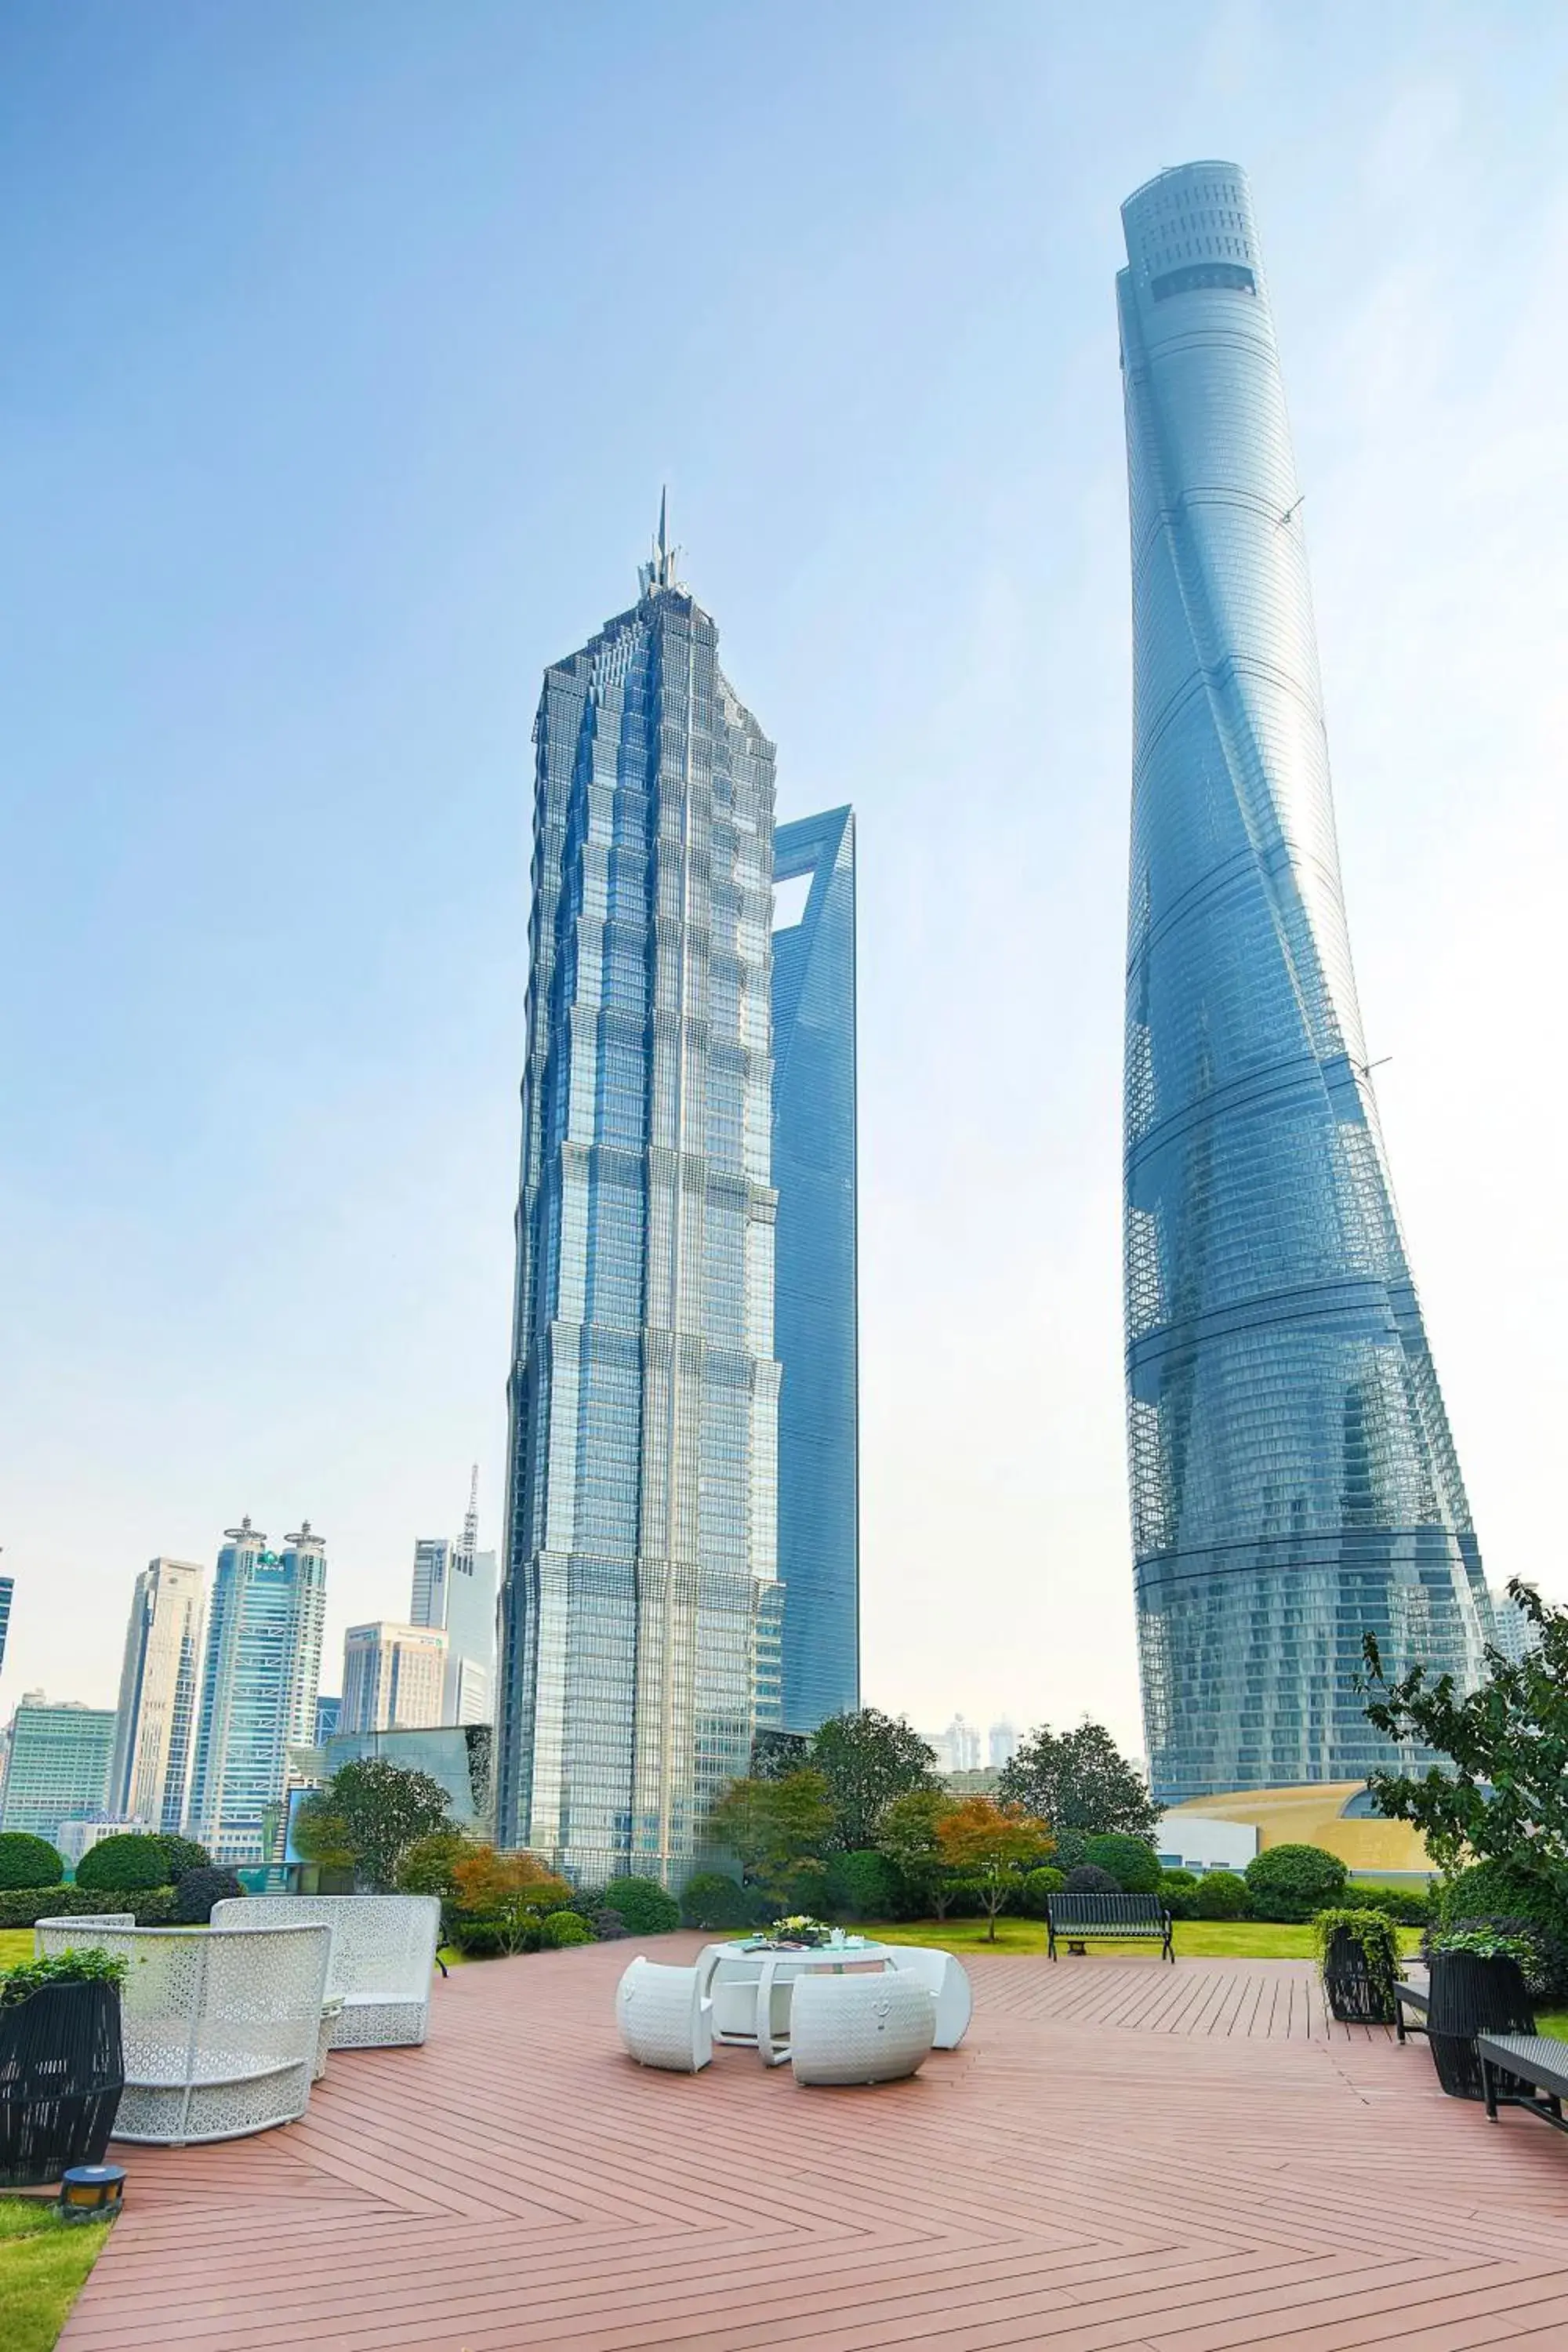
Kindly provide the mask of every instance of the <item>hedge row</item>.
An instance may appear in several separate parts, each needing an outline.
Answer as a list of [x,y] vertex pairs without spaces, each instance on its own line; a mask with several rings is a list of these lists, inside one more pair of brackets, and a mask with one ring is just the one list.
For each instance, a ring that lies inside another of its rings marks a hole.
[[107,1897],[103,1890],[59,1884],[40,1887],[0,1890],[0,1928],[30,1927],[40,1918],[123,1911],[133,1912],[139,1926],[170,1925],[174,1914],[175,1890],[170,1886],[135,1891],[115,1898]]

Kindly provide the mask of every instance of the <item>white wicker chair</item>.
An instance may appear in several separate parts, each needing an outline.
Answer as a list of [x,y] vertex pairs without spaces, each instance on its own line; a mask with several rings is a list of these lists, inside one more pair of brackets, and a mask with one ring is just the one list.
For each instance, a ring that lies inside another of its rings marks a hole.
[[367,1895],[342,1896],[253,1895],[221,1900],[213,1906],[211,1926],[220,1932],[252,1931],[282,1923],[324,1925],[331,1929],[331,1958],[326,1992],[343,2003],[331,2032],[331,2049],[418,2045],[426,2039],[430,1994],[440,1918],[440,1903],[435,1895]]
[[[296,2120],[307,2106],[317,2052],[331,1943],[329,1932],[320,1926],[277,1926],[247,1937],[216,1936],[200,1927],[154,1929],[93,1926],[92,1944],[128,1963],[121,2010],[126,2082],[112,2136],[117,2139],[177,2145],[233,2138]],[[38,1924],[36,1941],[41,1952],[61,1953],[79,1938],[80,1920]]]
[[657,1965],[639,1956],[629,1964],[618,1984],[616,2003],[616,2026],[624,2047],[640,2065],[669,2071],[697,2073],[710,2063],[713,2050],[711,2001],[702,1996],[697,1969]]
[[111,1913],[68,1915],[40,1918],[35,1924],[35,1956],[41,1957],[47,1951],[57,1952],[63,1947],[57,1944],[46,1945],[41,1939],[41,1930],[81,1931],[106,1928],[135,1927],[134,1912]]
[[795,2082],[803,2085],[851,2085],[902,2079],[915,2074],[934,2044],[935,2005],[930,1991],[911,1976],[889,1970],[875,1975],[803,1974],[794,1985],[790,2027],[790,2057]]
[[963,2041],[973,2017],[973,1995],[968,1976],[954,1955],[935,1948],[913,1947],[897,1948],[893,1966],[900,1974],[910,1976],[925,1985],[935,2001],[936,2021],[933,2047],[939,2050],[955,2050]]

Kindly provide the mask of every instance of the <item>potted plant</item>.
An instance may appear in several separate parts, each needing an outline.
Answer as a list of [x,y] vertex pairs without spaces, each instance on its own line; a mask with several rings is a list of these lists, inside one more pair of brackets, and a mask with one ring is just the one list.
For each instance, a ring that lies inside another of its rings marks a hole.
[[1533,1956],[1527,1938],[1483,1927],[1445,1931],[1429,1938],[1430,2000],[1427,2021],[1428,2038],[1438,2079],[1447,2095],[1480,2099],[1483,2088],[1474,2037],[1480,2032],[1535,2033],[1535,2018],[1523,1971]]
[[121,2006],[124,1961],[89,1947],[26,1963],[0,1975],[0,2187],[31,2187],[56,2181],[70,2166],[101,2163],[124,2085]]
[[1342,2022],[1391,2024],[1395,2019],[1394,1988],[1399,1977],[1399,1949],[1395,1926],[1384,1912],[1357,1908],[1331,1908],[1318,1913],[1315,1923],[1318,1956],[1325,1993],[1332,2016]]

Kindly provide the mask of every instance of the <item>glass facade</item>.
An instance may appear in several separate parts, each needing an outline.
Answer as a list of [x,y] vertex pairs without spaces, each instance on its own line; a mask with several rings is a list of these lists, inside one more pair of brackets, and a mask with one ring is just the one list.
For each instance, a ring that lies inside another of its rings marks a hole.
[[492,1718],[496,1643],[497,1559],[494,1551],[475,1550],[467,1537],[458,1543],[447,1538],[423,1538],[416,1541],[410,1612],[411,1624],[444,1629],[447,1638],[446,1674],[439,1720],[448,1723],[489,1723]]
[[773,1180],[777,1194],[773,1344],[782,1372],[779,1405],[778,1570],[783,1587],[781,1723],[788,1731],[809,1732],[826,1717],[859,1706],[858,1606],[858,1457],[855,824],[850,808],[781,824],[774,833],[773,883],[809,882],[797,919],[774,929],[773,942]]
[[189,1789],[203,1644],[205,1573],[201,1565],[157,1557],[137,1576],[123,1657],[109,1804],[116,1815],[139,1818],[159,1831],[178,1834],[183,1827]]
[[55,1843],[64,1822],[103,1812],[114,1744],[116,1717],[113,1710],[92,1708],[75,1702],[48,1703],[40,1693],[29,1693],[18,1704],[12,1721],[3,1784],[0,1788],[0,1832],[26,1832]]
[[0,1577],[0,1665],[3,1665],[12,1602],[14,1594],[14,1580],[9,1577]]
[[1363,1039],[1342,901],[1301,511],[1269,302],[1248,187],[1235,165],[1200,163],[1161,174],[1122,207],[1129,262],[1118,283],[1130,480],[1134,635],[1134,745],[1126,1030],[1125,1281],[1130,1470],[1145,1727],[1153,1790],[1166,1803],[1228,1789],[1356,1779],[1395,1756],[1365,1722],[1356,1683],[1363,1631],[1375,1632],[1388,1656],[1477,1679],[1490,1617],[1466,1496],[1398,1224]]
[[265,1861],[268,1816],[279,1806],[287,1782],[289,1746],[309,1743],[315,1729],[326,1572],[323,1542],[305,1526],[275,1554],[247,1519],[228,1532],[218,1557],[210,1603],[188,1821],[191,1833],[208,1846],[216,1860],[247,1864]]
[[716,625],[677,581],[662,532],[639,602],[546,675],[537,722],[531,950],[498,1710],[498,1830],[503,1843],[533,1847],[586,1882],[630,1869],[677,1883],[690,1870],[711,1796],[747,1764],[757,1702],[776,1714],[776,1602],[777,1366],[773,1352],[774,1194],[770,1181],[771,949],[773,750],[718,667]]

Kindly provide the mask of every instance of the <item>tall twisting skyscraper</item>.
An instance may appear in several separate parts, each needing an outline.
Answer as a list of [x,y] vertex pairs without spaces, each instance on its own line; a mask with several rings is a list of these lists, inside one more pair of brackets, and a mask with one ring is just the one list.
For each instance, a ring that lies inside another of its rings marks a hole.
[[1129,265],[1118,282],[1131,491],[1134,642],[1134,754],[1127,1012],[1125,1261],[1131,1476],[1146,1734],[1155,1791],[1168,1801],[1233,1788],[1357,1777],[1392,1753],[1365,1723],[1354,1681],[1366,1629],[1398,1660],[1421,1659],[1469,1683],[1479,1674],[1488,1609],[1469,1512],[1396,1218],[1361,1030],[1342,895],[1299,487],[1249,190],[1236,166],[1215,162],[1163,173],[1123,206]]
[[777,1370],[773,1349],[774,1195],[769,1182],[773,749],[718,668],[716,626],[678,580],[662,522],[639,602],[546,676],[538,714],[528,1018],[498,1719],[498,1832],[595,1879],[627,1868],[678,1880],[689,1870],[711,1795],[746,1766],[758,1696],[776,1721]]
[[858,1706],[858,1394],[857,1246],[856,873],[854,813],[843,807],[778,826],[774,840],[773,881],[805,885],[799,907],[779,904],[773,946],[773,1181],[777,1191],[775,1346],[782,1370],[779,1412],[779,1574],[784,1589],[781,1668],[783,1727],[808,1733],[826,1717]]

